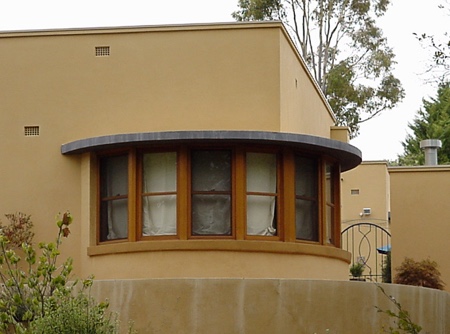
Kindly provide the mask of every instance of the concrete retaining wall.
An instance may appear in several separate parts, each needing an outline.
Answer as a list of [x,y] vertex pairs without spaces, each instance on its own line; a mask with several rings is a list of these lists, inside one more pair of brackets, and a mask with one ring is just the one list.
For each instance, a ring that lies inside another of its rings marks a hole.
[[[132,319],[139,333],[197,333],[222,333],[226,334],[235,333],[309,333],[344,333],[379,333],[383,325],[387,328],[394,323],[387,315],[377,312],[376,307],[395,310],[395,306],[380,290],[374,283],[341,281],[278,279],[209,279],[160,279],[95,281],[92,292],[93,296],[101,299],[108,298],[110,302],[110,309],[120,313],[121,321],[126,328],[127,319]],[[407,286],[384,284],[383,287],[388,294],[394,296],[410,314],[413,321],[423,327],[423,333],[450,333],[450,294],[443,291]]]

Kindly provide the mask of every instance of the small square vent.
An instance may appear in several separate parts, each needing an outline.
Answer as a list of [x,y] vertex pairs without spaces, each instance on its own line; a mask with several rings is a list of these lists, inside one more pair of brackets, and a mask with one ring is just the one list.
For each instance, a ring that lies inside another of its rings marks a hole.
[[106,57],[110,55],[110,47],[108,46],[96,46],[95,49],[95,56],[98,57]]
[[24,135],[27,136],[39,136],[40,134],[40,130],[39,126],[25,126],[24,129]]

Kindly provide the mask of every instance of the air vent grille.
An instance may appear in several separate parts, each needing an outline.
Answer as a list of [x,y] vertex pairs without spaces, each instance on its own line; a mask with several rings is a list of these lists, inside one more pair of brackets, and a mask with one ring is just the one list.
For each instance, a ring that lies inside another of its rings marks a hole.
[[39,126],[25,126],[24,129],[24,135],[27,136],[39,136],[40,134],[40,130]]
[[98,57],[106,57],[110,55],[110,47],[108,46],[99,46],[95,47],[95,56]]

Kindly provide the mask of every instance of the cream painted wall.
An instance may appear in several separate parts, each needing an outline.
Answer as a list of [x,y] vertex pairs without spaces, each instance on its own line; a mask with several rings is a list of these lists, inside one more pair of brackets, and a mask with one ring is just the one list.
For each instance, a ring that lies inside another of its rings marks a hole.
[[[138,333],[206,333],[228,334],[233,333],[257,334],[288,333],[310,334],[317,333],[353,333],[378,334],[383,327],[395,326],[388,316],[378,312],[375,306],[397,312],[393,305],[373,283],[281,279],[203,279],[166,279],[98,281],[94,283],[92,295],[100,299],[108,298],[111,310],[120,312],[122,326],[126,327],[129,319],[133,320]],[[447,292],[423,288],[389,284],[382,286],[388,294],[394,296],[409,313],[413,322],[423,326],[423,333],[450,333],[450,296]]]
[[294,46],[290,39],[285,36],[280,30],[280,115],[281,131],[286,132],[302,133],[326,137],[330,138],[330,128],[335,125],[335,119],[330,107],[324,98],[322,93],[316,82],[309,73],[303,61],[298,53],[294,50]]
[[389,171],[391,182],[392,232],[393,243],[392,254],[392,268],[398,267],[406,256],[418,261],[428,258],[437,262],[442,275],[442,279],[446,284],[446,290],[450,292],[450,262],[449,255],[450,209],[448,202],[450,195],[450,166],[444,166],[422,167],[390,167]]
[[[342,201],[341,220],[346,227],[354,221],[368,221],[380,224],[383,228],[390,227],[385,223],[388,219],[388,213],[390,209],[390,190],[388,169],[386,161],[363,161],[359,166],[349,171],[342,173],[341,178],[341,197]],[[370,208],[371,212],[370,216],[359,216],[364,208]],[[360,194],[352,195],[351,190],[358,190]]]

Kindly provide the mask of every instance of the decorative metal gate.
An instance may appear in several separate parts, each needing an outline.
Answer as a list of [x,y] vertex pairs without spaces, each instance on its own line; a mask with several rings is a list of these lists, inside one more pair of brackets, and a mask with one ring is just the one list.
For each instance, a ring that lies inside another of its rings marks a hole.
[[[352,255],[351,264],[358,262],[364,264],[365,269],[362,278],[373,281],[380,282],[382,281],[382,269],[386,260],[386,253],[390,251],[391,243],[391,234],[384,228],[374,223],[360,221],[352,224],[343,230],[341,234],[341,241],[342,249],[349,251]],[[381,222],[386,223],[386,221]]]

